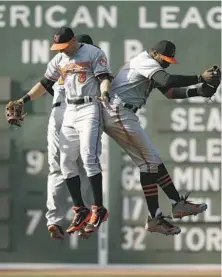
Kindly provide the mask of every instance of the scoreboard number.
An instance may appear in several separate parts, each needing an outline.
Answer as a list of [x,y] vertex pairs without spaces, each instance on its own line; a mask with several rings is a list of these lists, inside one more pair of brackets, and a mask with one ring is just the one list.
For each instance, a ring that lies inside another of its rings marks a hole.
[[30,220],[27,227],[26,231],[26,235],[30,236],[34,234],[35,230],[40,222],[41,218],[42,218],[43,212],[42,210],[27,210],[27,216],[30,217]]
[[144,227],[134,227],[124,226],[122,229],[123,234],[123,238],[124,240],[121,245],[122,249],[127,250],[129,250],[142,251],[146,249],[146,245],[144,241],[146,236],[146,229],[145,231]]
[[138,167],[133,166],[129,165],[128,165],[124,167],[122,171],[121,181],[123,189],[127,190],[125,191],[130,191],[134,190],[137,191],[141,191],[140,179],[139,171]]
[[144,202],[143,198],[139,196],[135,196],[129,197],[130,196],[125,196],[123,199],[123,219],[126,220],[131,220],[136,221],[140,219],[143,209],[143,202]]
[[26,161],[27,163],[26,172],[31,175],[35,175],[41,172],[43,168],[44,164],[44,153],[40,152],[42,151],[35,150],[31,150],[26,153]]

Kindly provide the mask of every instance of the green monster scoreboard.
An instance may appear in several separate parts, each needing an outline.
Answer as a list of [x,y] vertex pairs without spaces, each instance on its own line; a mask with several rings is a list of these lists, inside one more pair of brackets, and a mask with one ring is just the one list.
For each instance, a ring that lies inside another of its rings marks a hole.
[[[207,203],[208,209],[204,214],[175,221],[181,228],[181,235],[171,237],[147,233],[144,228],[148,213],[139,180],[139,170],[130,159],[117,145],[114,141],[104,135],[102,160],[104,179],[104,200],[110,211],[109,220],[87,241],[78,239],[77,235],[67,236],[64,241],[52,241],[47,231],[45,215],[46,211],[47,177],[48,170],[47,157],[47,127],[52,99],[49,94],[27,105],[26,110],[28,114],[21,129],[10,128],[5,121],[4,111],[6,103],[11,99],[16,99],[25,93],[43,76],[48,62],[53,54],[49,50],[52,36],[56,29],[64,25],[70,26],[77,34],[86,33],[91,35],[95,43],[106,52],[114,73],[129,59],[158,41],[164,39],[172,40],[177,46],[176,54],[179,64],[170,67],[168,72],[180,74],[199,74],[214,64],[220,65],[221,57],[221,11],[220,2],[179,1],[111,2],[66,2],[32,2],[0,2],[0,20],[1,44],[4,54],[1,58],[0,71],[1,92],[0,97],[0,130],[1,134],[0,155],[0,263],[23,263],[118,264],[180,264],[184,263],[197,264],[219,264],[221,249],[221,95],[220,88],[212,100],[198,98],[180,101],[168,100],[157,90],[153,91],[146,106],[138,114],[142,125],[159,151],[180,193],[191,192],[190,200]],[[161,209],[165,215],[171,214],[170,203],[161,190],[159,197]],[[64,218],[64,229],[68,226],[72,218],[71,202],[67,193],[67,211]]]

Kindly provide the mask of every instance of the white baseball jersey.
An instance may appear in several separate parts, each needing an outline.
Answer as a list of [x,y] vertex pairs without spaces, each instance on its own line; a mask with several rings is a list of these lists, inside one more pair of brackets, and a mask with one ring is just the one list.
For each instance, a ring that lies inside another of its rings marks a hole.
[[72,99],[75,97],[94,96],[99,96],[100,94],[99,82],[95,77],[101,74],[106,73],[110,73],[110,70],[107,64],[107,60],[106,56],[103,51],[99,48],[92,45],[85,44],[81,44],[80,48],[74,53],[73,57],[69,57],[63,53],[58,53],[48,64],[46,72],[45,77],[53,81],[57,81],[60,76],[63,78],[67,98]]
[[146,101],[149,96],[151,91],[154,87],[154,83],[151,79],[152,75],[157,71],[164,70],[157,61],[150,57],[147,51],[144,51],[138,55],[125,64],[124,66],[118,73],[114,79],[111,84],[112,88],[111,97],[116,99],[116,103],[121,102],[132,104],[138,107],[145,105]]

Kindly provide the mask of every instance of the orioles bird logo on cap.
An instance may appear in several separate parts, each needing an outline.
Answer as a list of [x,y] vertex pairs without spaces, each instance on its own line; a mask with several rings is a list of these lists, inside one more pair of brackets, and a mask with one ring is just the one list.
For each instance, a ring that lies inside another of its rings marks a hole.
[[59,42],[60,36],[61,35],[54,35],[54,40],[57,44]]

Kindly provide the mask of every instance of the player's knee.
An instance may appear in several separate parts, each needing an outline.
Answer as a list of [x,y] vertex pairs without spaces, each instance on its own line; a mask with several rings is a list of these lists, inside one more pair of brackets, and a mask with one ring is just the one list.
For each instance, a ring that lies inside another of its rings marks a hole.
[[67,179],[75,177],[78,175],[79,175],[78,170],[74,170],[67,169],[63,170],[62,169],[62,174],[64,179]]
[[60,167],[61,165],[61,171],[64,179],[72,178],[73,177],[77,176],[79,172],[78,173],[78,168],[76,164],[77,163],[75,163],[65,157],[69,157],[67,156],[65,156],[62,160],[61,158],[61,162]]
[[139,168],[140,172],[151,173],[151,172],[156,173],[158,172],[158,167],[161,163],[162,162],[159,162],[155,163],[149,163],[140,165]]
[[101,168],[99,164],[92,164],[94,165],[90,164],[86,164],[85,166],[84,164],[84,168],[86,172],[88,178],[89,177],[93,176],[101,172]]
[[139,168],[140,172],[148,172],[148,168],[147,164],[143,165],[140,165]]
[[61,169],[61,171],[64,179],[66,179],[74,177],[77,175],[78,175],[78,168],[76,164],[77,163],[75,163],[68,159],[64,158],[65,159],[61,159],[61,165],[60,163]]
[[90,156],[83,158],[83,165],[87,175],[89,177],[93,176],[101,172],[101,167],[99,161],[100,160],[96,157],[93,156],[89,157]]
[[97,166],[95,167],[93,167],[89,168],[85,167],[85,170],[88,178],[89,177],[96,175],[101,172],[101,168]]
[[60,163],[59,159],[53,157],[49,157],[48,161],[49,167],[49,171],[52,175],[52,173],[60,171]]

